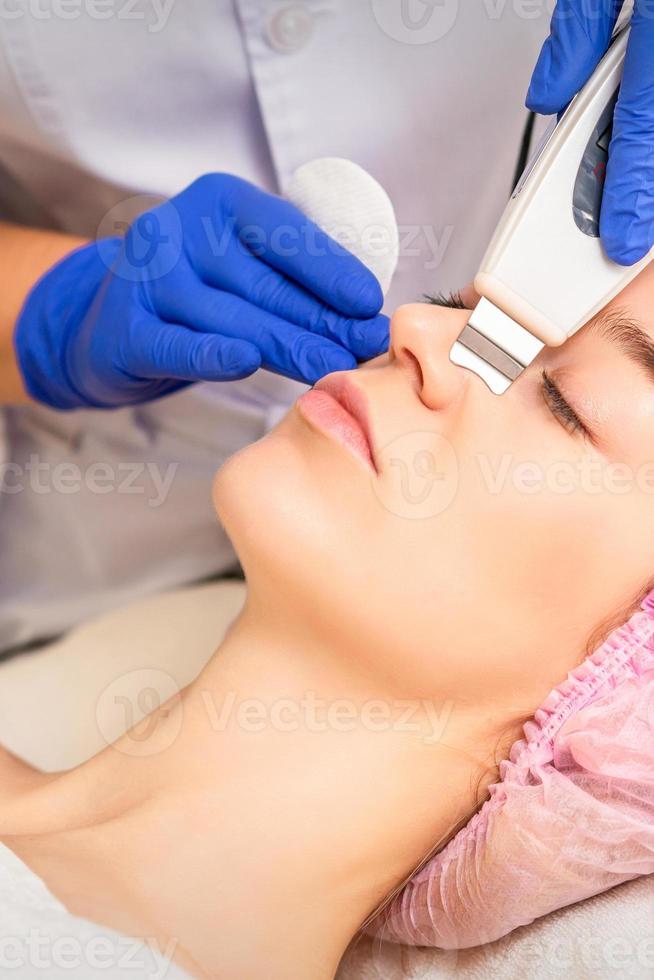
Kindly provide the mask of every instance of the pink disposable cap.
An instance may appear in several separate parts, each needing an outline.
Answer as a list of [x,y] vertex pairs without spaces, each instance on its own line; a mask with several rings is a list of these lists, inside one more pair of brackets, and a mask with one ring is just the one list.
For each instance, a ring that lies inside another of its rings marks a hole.
[[642,608],[620,627],[545,700],[500,768],[500,781],[491,787],[489,800],[443,850],[418,871],[388,907],[375,918],[366,931],[389,941],[450,949],[465,948],[493,941],[545,914],[597,894],[627,880],[654,872],[654,590],[643,601]]

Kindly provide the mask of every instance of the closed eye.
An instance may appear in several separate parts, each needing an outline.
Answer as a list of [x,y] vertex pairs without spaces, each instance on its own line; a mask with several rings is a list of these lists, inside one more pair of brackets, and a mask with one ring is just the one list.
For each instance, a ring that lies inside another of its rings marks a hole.
[[563,396],[558,386],[547,372],[543,369],[541,377],[541,386],[543,397],[549,409],[563,427],[572,434],[579,433],[592,441],[592,434],[584,423]]
[[[573,435],[579,434],[584,438],[593,442],[593,434],[565,398],[558,386],[547,371],[543,370],[541,376],[541,387],[544,400],[551,413],[567,432]],[[424,296],[425,301],[432,305],[452,309],[466,309],[458,291],[447,294],[439,293]]]

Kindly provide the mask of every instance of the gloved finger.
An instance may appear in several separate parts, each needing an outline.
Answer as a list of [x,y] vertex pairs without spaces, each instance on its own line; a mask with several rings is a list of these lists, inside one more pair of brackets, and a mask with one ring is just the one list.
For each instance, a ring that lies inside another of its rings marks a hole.
[[348,317],[367,318],[375,316],[383,306],[383,294],[378,281],[362,262],[328,235],[296,207],[286,200],[266,193],[245,181],[235,180],[232,184],[232,203],[237,232],[242,241],[252,240],[251,229],[257,231],[257,256],[268,265],[303,287],[310,293]]
[[215,333],[204,334],[193,331],[180,324],[168,323],[144,313],[133,328],[132,345],[126,370],[137,377],[151,379],[158,378],[191,381],[233,381],[249,376],[261,366],[261,358],[259,352],[255,346],[243,340],[223,337]]
[[625,60],[623,78],[614,117],[613,135],[610,145],[600,222],[600,233],[606,253],[613,260],[624,265],[631,265],[643,257],[654,244],[654,11],[650,0],[635,5]]
[[584,85],[607,50],[618,15],[623,4],[621,0],[558,0],[551,19],[550,34],[542,48],[532,77],[525,104],[532,111],[547,115],[560,112]]
[[329,372],[356,368],[356,361],[353,355],[335,343],[263,310],[233,294],[218,290],[198,281],[195,287],[181,295],[176,289],[166,294],[165,302],[159,305],[159,313],[167,319],[173,319],[203,333],[218,333],[222,336],[245,341],[259,350],[262,366],[290,378],[312,384]]
[[366,319],[345,317],[252,255],[244,252],[240,243],[235,242],[232,249],[239,254],[227,254],[224,262],[206,264],[199,270],[205,282],[214,287],[232,293],[270,313],[340,344],[348,350],[359,360],[367,360],[386,350],[389,342],[389,319],[382,315]]

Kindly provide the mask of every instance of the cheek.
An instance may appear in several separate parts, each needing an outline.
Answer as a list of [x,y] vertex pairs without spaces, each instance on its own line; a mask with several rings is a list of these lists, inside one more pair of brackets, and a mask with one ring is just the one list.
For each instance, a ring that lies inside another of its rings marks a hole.
[[609,475],[596,465],[584,468],[577,457],[566,460],[540,452],[538,467],[528,455],[517,452],[492,458],[478,451],[461,454],[456,495],[441,515],[417,528],[398,528],[396,538],[398,556],[412,554],[412,564],[397,558],[397,601],[406,614],[406,656],[435,683],[482,698],[512,691],[521,705],[534,705],[583,658],[589,637],[604,620],[632,602],[654,572],[654,498],[636,489],[630,494],[611,493]]
[[637,489],[624,493],[613,490],[606,464],[595,459],[552,460],[537,466],[517,463],[508,469],[504,481],[490,494],[486,486],[479,489],[480,507],[470,512],[481,546],[478,554],[479,572],[488,583],[499,606],[536,635],[541,628],[549,640],[565,643],[576,636],[582,649],[588,635],[602,619],[631,601],[654,571],[654,501]]

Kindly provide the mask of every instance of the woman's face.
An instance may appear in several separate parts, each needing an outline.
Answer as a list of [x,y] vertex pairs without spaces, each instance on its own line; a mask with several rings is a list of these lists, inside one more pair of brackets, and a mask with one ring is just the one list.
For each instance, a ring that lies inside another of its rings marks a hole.
[[[386,680],[403,696],[441,696],[501,703],[526,711],[583,656],[589,633],[634,599],[654,572],[654,354],[646,348],[653,330],[654,267],[649,267],[597,318],[561,348],[545,350],[502,397],[492,394],[477,376],[449,362],[449,348],[468,319],[467,311],[420,304],[401,307],[393,317],[390,352],[355,371],[325,377],[266,438],[231,459],[216,478],[215,503],[240,556],[253,594],[290,621],[309,626],[317,642],[323,639]],[[631,333],[635,322],[646,334],[639,339]],[[635,361],[638,350],[651,366]]]

